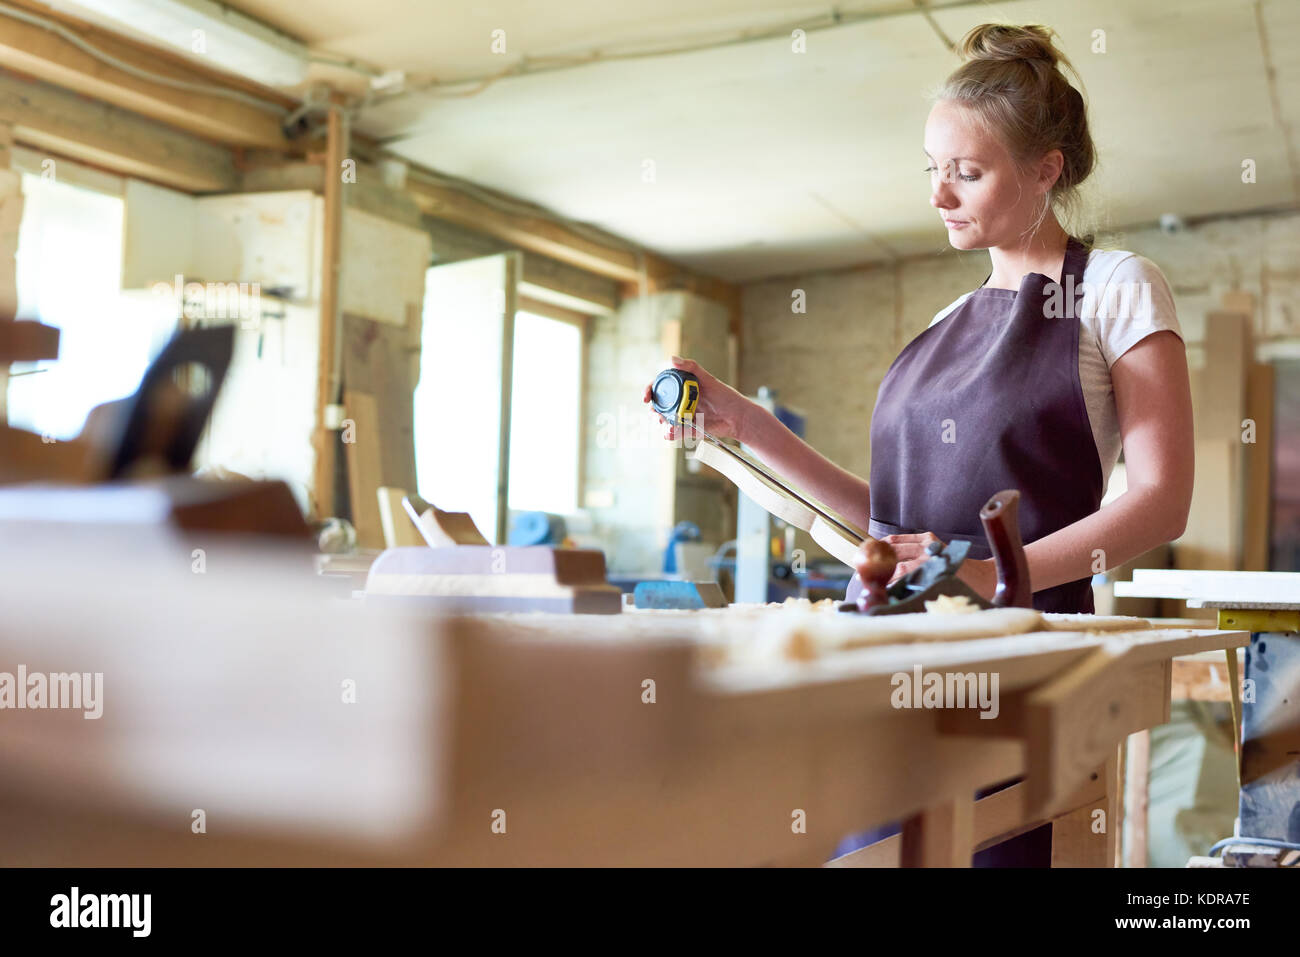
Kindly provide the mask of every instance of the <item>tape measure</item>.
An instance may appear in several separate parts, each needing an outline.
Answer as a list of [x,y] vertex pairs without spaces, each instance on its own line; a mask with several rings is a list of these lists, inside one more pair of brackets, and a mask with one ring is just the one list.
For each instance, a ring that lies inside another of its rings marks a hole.
[[824,521],[847,535],[856,542],[861,540],[861,533],[849,528],[821,507],[811,502],[755,461],[723,442],[696,423],[695,416],[700,394],[700,384],[696,377],[680,369],[670,368],[658,373],[651,387],[651,403],[654,411],[671,424],[678,425],[685,424],[719,452],[739,462],[744,468],[761,477],[763,481],[810,510]]
[[700,394],[699,381],[692,375],[679,369],[672,368],[662,371],[655,379],[652,386],[652,406],[657,413],[674,423],[693,421]]

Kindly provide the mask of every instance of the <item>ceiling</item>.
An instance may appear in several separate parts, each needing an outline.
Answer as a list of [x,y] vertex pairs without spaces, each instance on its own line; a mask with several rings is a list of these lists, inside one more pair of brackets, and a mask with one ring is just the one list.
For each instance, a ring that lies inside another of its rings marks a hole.
[[[414,162],[509,193],[628,238],[699,270],[735,281],[888,260],[947,249],[946,235],[929,201],[922,146],[928,92],[958,64],[943,42],[986,20],[1047,23],[1084,77],[1101,164],[1088,197],[1095,222],[1108,229],[1148,223],[1167,212],[1189,217],[1296,204],[1300,198],[1300,5],[1292,0],[1023,0],[1016,2],[847,2],[838,6],[851,22],[807,32],[806,53],[791,52],[790,29],[829,14],[830,5],[758,0],[658,0],[653,4],[620,4],[587,0],[480,0],[456,5],[426,0],[236,0],[230,5],[308,44],[314,51],[406,73],[407,93],[366,106],[356,124]],[[779,28],[780,37],[504,77],[467,96],[476,84],[420,90],[421,83],[476,80],[541,57],[673,49]],[[361,74],[318,66],[317,74],[361,89],[367,81]],[[1242,184],[1240,166],[1247,157],[1257,163],[1257,183]],[[1105,30],[1106,52],[1092,52],[1093,30]],[[492,30],[504,30],[505,52],[492,52]]]

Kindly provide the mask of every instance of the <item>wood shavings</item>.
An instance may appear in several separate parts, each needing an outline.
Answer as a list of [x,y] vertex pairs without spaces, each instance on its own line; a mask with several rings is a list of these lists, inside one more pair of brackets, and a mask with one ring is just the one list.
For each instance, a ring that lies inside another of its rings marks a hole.
[[1150,629],[1154,626],[1148,619],[1136,617],[1120,616],[1102,616],[1080,613],[1043,613],[1043,618],[1048,630],[1087,632],[1125,632]]
[[999,608],[965,614],[933,615],[928,613],[870,616],[848,613],[827,614],[798,606],[772,615],[770,607],[753,606],[744,613],[733,608],[730,614],[696,619],[705,631],[705,640],[713,646],[708,657],[711,663],[720,663],[720,652],[724,651],[727,664],[814,660],[833,653],[880,645],[938,641],[954,641],[1003,636],[1045,630],[1041,615],[1033,609]]
[[980,611],[980,607],[973,602],[965,595],[940,595],[936,599],[923,602],[928,613],[945,615],[960,614],[967,614]]
[[840,602],[834,599],[826,598],[813,603],[809,598],[796,597],[787,597],[782,603],[769,603],[764,607],[775,607],[787,610],[811,610],[820,612],[837,611]]

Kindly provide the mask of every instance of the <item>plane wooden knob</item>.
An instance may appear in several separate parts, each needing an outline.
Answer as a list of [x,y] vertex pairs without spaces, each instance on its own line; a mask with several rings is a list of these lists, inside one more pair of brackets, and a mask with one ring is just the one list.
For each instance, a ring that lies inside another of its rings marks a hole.
[[872,538],[866,538],[856,552],[854,566],[863,587],[857,599],[858,609],[863,612],[876,605],[890,603],[886,589],[898,563],[897,554],[891,544]]

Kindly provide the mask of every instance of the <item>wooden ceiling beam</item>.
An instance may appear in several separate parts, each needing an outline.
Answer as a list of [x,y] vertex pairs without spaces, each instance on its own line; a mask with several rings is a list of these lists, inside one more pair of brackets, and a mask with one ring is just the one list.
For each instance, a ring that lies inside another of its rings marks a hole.
[[121,175],[139,178],[186,192],[215,192],[236,190],[239,179],[230,150],[103,103],[40,82],[26,81],[0,73],[0,121],[11,125],[15,142],[38,152],[71,159]]
[[[214,141],[235,145],[287,150],[291,145],[281,129],[281,118],[270,110],[211,93],[179,89],[134,75],[91,55],[50,30],[0,14],[0,67],[85,95]],[[191,66],[155,48],[84,24],[64,24],[94,47],[132,67],[187,83],[247,90],[248,83],[230,84],[221,73]],[[292,101],[272,91],[257,94],[275,106],[289,107]],[[57,19],[41,8],[42,18]]]
[[495,237],[527,252],[534,252],[621,282],[628,293],[636,294],[643,276],[652,290],[685,289],[733,308],[739,305],[738,287],[721,280],[696,274],[657,254],[646,252],[640,256],[612,237],[608,243],[603,243],[543,216],[509,212],[452,187],[433,183],[419,175],[418,168],[413,167],[406,188],[420,209],[427,215]]

